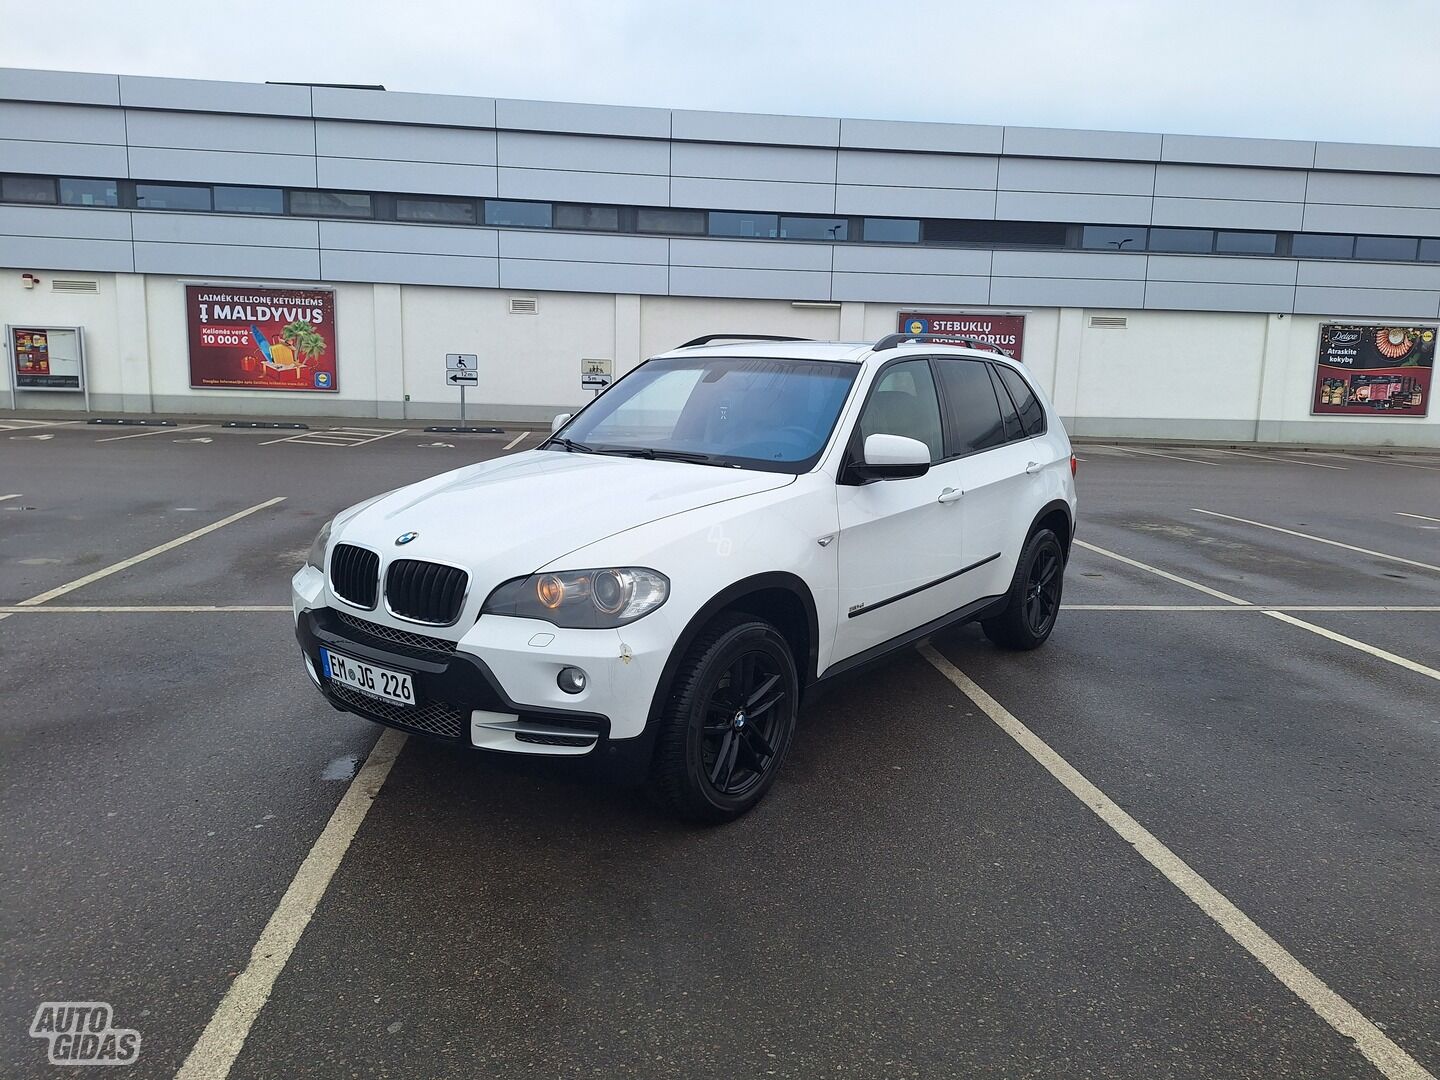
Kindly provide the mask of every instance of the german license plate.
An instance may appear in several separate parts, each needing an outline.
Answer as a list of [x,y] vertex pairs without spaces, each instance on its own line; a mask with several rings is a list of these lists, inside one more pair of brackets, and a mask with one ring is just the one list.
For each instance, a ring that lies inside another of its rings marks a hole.
[[410,674],[390,670],[335,653],[322,647],[319,652],[326,677],[366,694],[402,705],[415,705],[415,698]]

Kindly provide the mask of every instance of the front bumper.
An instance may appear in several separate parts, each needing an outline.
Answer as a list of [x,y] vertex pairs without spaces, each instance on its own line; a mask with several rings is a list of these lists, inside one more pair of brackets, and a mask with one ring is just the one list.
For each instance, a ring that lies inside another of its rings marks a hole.
[[[328,607],[296,607],[296,633],[310,677],[332,706],[386,725],[452,745],[486,751],[580,763],[622,779],[637,779],[647,771],[653,744],[653,730],[640,718],[639,730],[630,737],[616,738],[613,728],[634,729],[636,725],[628,716],[616,725],[604,711],[594,711],[590,694],[583,695],[592,709],[523,704],[510,698],[489,663],[462,648],[436,649],[444,643],[362,620]],[[322,646],[351,657],[412,675],[417,704],[406,707],[366,695],[326,678],[319,650]]]

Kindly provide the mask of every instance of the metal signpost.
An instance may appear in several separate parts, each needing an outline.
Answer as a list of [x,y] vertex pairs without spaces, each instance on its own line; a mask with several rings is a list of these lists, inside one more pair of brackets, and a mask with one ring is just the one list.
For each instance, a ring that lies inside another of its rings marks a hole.
[[593,389],[595,397],[612,382],[613,361],[607,358],[601,359],[586,358],[581,360],[581,383],[582,389]]
[[466,411],[465,394],[466,386],[478,386],[478,355],[465,353],[447,353],[445,359],[445,381],[447,386],[458,387],[460,394],[460,426],[429,426],[424,429],[428,432],[463,433],[503,433],[503,429],[492,427],[472,427],[466,425]]

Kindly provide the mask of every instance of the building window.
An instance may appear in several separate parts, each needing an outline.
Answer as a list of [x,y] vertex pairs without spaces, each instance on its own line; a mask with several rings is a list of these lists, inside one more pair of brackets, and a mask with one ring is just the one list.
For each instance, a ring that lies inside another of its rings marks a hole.
[[279,215],[284,213],[284,202],[283,191],[277,188],[217,186],[213,188],[214,210],[226,212]]
[[52,204],[56,202],[55,191],[55,180],[48,178],[20,176],[6,176],[0,179],[0,198],[8,202],[42,203]]
[[637,212],[637,230],[641,232],[689,235],[703,235],[706,230],[706,215],[703,211],[642,208]]
[[1219,231],[1216,235],[1216,252],[1227,254],[1247,254],[1274,255],[1277,247],[1277,236],[1273,233],[1229,231]]
[[615,231],[619,230],[619,209],[614,207],[572,205],[556,205],[554,209],[554,227],[562,229]]
[[118,205],[118,186],[117,181],[61,178],[59,182],[59,195],[61,205],[84,206],[114,207]]
[[1420,261],[1440,262],[1440,239],[1420,239],[1419,244],[1419,256]]
[[776,238],[779,234],[779,217],[773,214],[726,212],[713,211],[708,214],[708,233],[712,236],[719,236],[749,238]]
[[137,206],[142,209],[154,209],[200,211],[209,211],[212,207],[210,188],[198,186],[147,184],[136,184],[136,196]]
[[1081,247],[1087,249],[1119,251],[1144,251],[1147,245],[1147,229],[1142,227],[1096,226],[1084,226],[1081,231]]
[[1305,258],[1351,258],[1353,251],[1355,237],[1347,235],[1313,234],[1297,233],[1292,238],[1291,254],[1296,257]]
[[549,228],[552,223],[552,207],[550,203],[495,200],[485,200],[485,223],[489,225],[515,227]]
[[1066,240],[1066,226],[1060,223],[970,220],[931,219],[924,222],[924,239],[926,243],[948,243],[984,246],[1047,247],[1064,247]]
[[862,239],[866,241],[888,243],[918,243],[920,239],[920,221],[915,219],[864,218],[862,228]]
[[447,224],[476,224],[476,206],[468,200],[454,199],[426,199],[398,197],[395,203],[396,220],[415,222],[431,222]]
[[849,220],[845,218],[783,217],[780,222],[780,233],[781,238],[812,240],[845,241],[848,239]]
[[1412,261],[1416,259],[1418,240],[1414,238],[1378,236],[1357,236],[1355,242],[1354,258],[1381,261]]
[[367,218],[374,216],[370,194],[331,192],[307,190],[292,190],[290,194],[290,213],[300,216]]
[[1152,227],[1149,231],[1148,250],[1160,252],[1195,253],[1209,253],[1213,246],[1213,234],[1211,230],[1178,228],[1158,228]]

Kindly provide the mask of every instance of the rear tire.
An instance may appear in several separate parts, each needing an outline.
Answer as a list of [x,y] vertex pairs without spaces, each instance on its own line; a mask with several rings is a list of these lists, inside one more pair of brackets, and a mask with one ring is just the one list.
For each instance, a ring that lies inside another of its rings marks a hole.
[[791,743],[797,710],[799,685],[794,660],[786,640],[772,624],[745,613],[723,614],[703,630],[679,664],[659,726],[649,786],[663,807],[686,820],[714,824],[734,820],[755,806],[769,789]]
[[1000,615],[982,622],[982,630],[992,642],[1002,648],[1022,651],[1036,649],[1049,638],[1058,615],[1063,587],[1065,553],[1055,532],[1043,528],[1032,535],[1021,554],[1008,594],[1008,605]]

